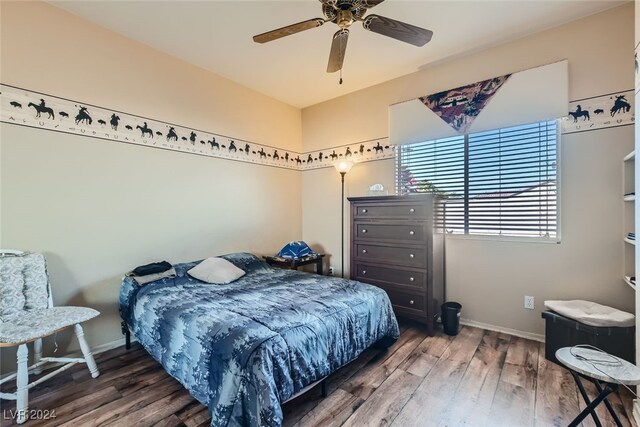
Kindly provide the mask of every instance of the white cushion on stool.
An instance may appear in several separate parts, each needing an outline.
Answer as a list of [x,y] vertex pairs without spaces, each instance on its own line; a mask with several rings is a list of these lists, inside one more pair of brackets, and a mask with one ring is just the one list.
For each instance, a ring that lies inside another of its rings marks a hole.
[[570,318],[587,325],[599,327],[628,327],[635,326],[635,315],[620,310],[593,302],[581,300],[570,300],[564,301],[560,300],[544,301],[546,308],[566,317]]

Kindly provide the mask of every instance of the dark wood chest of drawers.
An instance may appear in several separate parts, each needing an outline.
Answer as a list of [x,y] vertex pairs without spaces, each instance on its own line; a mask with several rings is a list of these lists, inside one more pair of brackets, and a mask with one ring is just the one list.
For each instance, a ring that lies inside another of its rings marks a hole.
[[386,291],[397,315],[411,318],[425,323],[429,334],[433,334],[435,320],[438,315],[445,296],[444,281],[444,235],[436,217],[440,206],[438,198],[430,194],[405,196],[355,197],[349,198],[351,206],[351,279],[375,285]]

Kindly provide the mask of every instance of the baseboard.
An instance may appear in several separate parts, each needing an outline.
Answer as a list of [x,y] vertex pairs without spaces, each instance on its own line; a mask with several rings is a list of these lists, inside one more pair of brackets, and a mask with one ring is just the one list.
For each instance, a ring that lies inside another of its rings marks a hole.
[[[96,346],[91,348],[92,352],[94,355],[120,347],[126,344],[125,338],[121,338],[116,340]],[[131,342],[137,342],[136,338],[131,335]],[[77,354],[81,357],[81,353],[78,349],[78,351],[72,354]]]
[[505,333],[515,336],[524,338],[540,342],[545,342],[545,336],[541,334],[537,334],[503,327],[485,323],[463,318],[461,318],[460,322],[461,324],[484,329],[494,331]]

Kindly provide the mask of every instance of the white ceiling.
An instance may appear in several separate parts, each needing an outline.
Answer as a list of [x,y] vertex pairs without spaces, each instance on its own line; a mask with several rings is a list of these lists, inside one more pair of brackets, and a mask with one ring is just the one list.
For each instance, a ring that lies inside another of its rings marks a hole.
[[358,22],[352,26],[343,68],[344,84],[338,85],[339,73],[327,74],[326,69],[332,35],[339,28],[332,23],[262,45],[252,42],[253,35],[311,18],[322,17],[319,0],[259,1],[110,1],[101,0],[69,1],[52,0],[50,3],[114,31],[297,107],[305,107],[414,72],[433,63],[515,39],[619,5],[626,1],[565,0],[561,1],[534,0],[522,1],[410,1],[388,0],[373,9],[378,14],[430,29],[434,32],[433,41],[419,48],[364,30]]

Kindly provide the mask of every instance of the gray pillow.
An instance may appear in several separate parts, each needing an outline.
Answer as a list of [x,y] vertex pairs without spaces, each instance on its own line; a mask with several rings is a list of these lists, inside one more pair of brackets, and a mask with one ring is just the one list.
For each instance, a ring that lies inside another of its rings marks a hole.
[[186,272],[193,277],[204,282],[214,284],[227,284],[232,282],[245,275],[245,271],[244,271],[225,259],[214,257],[206,259],[191,269]]

